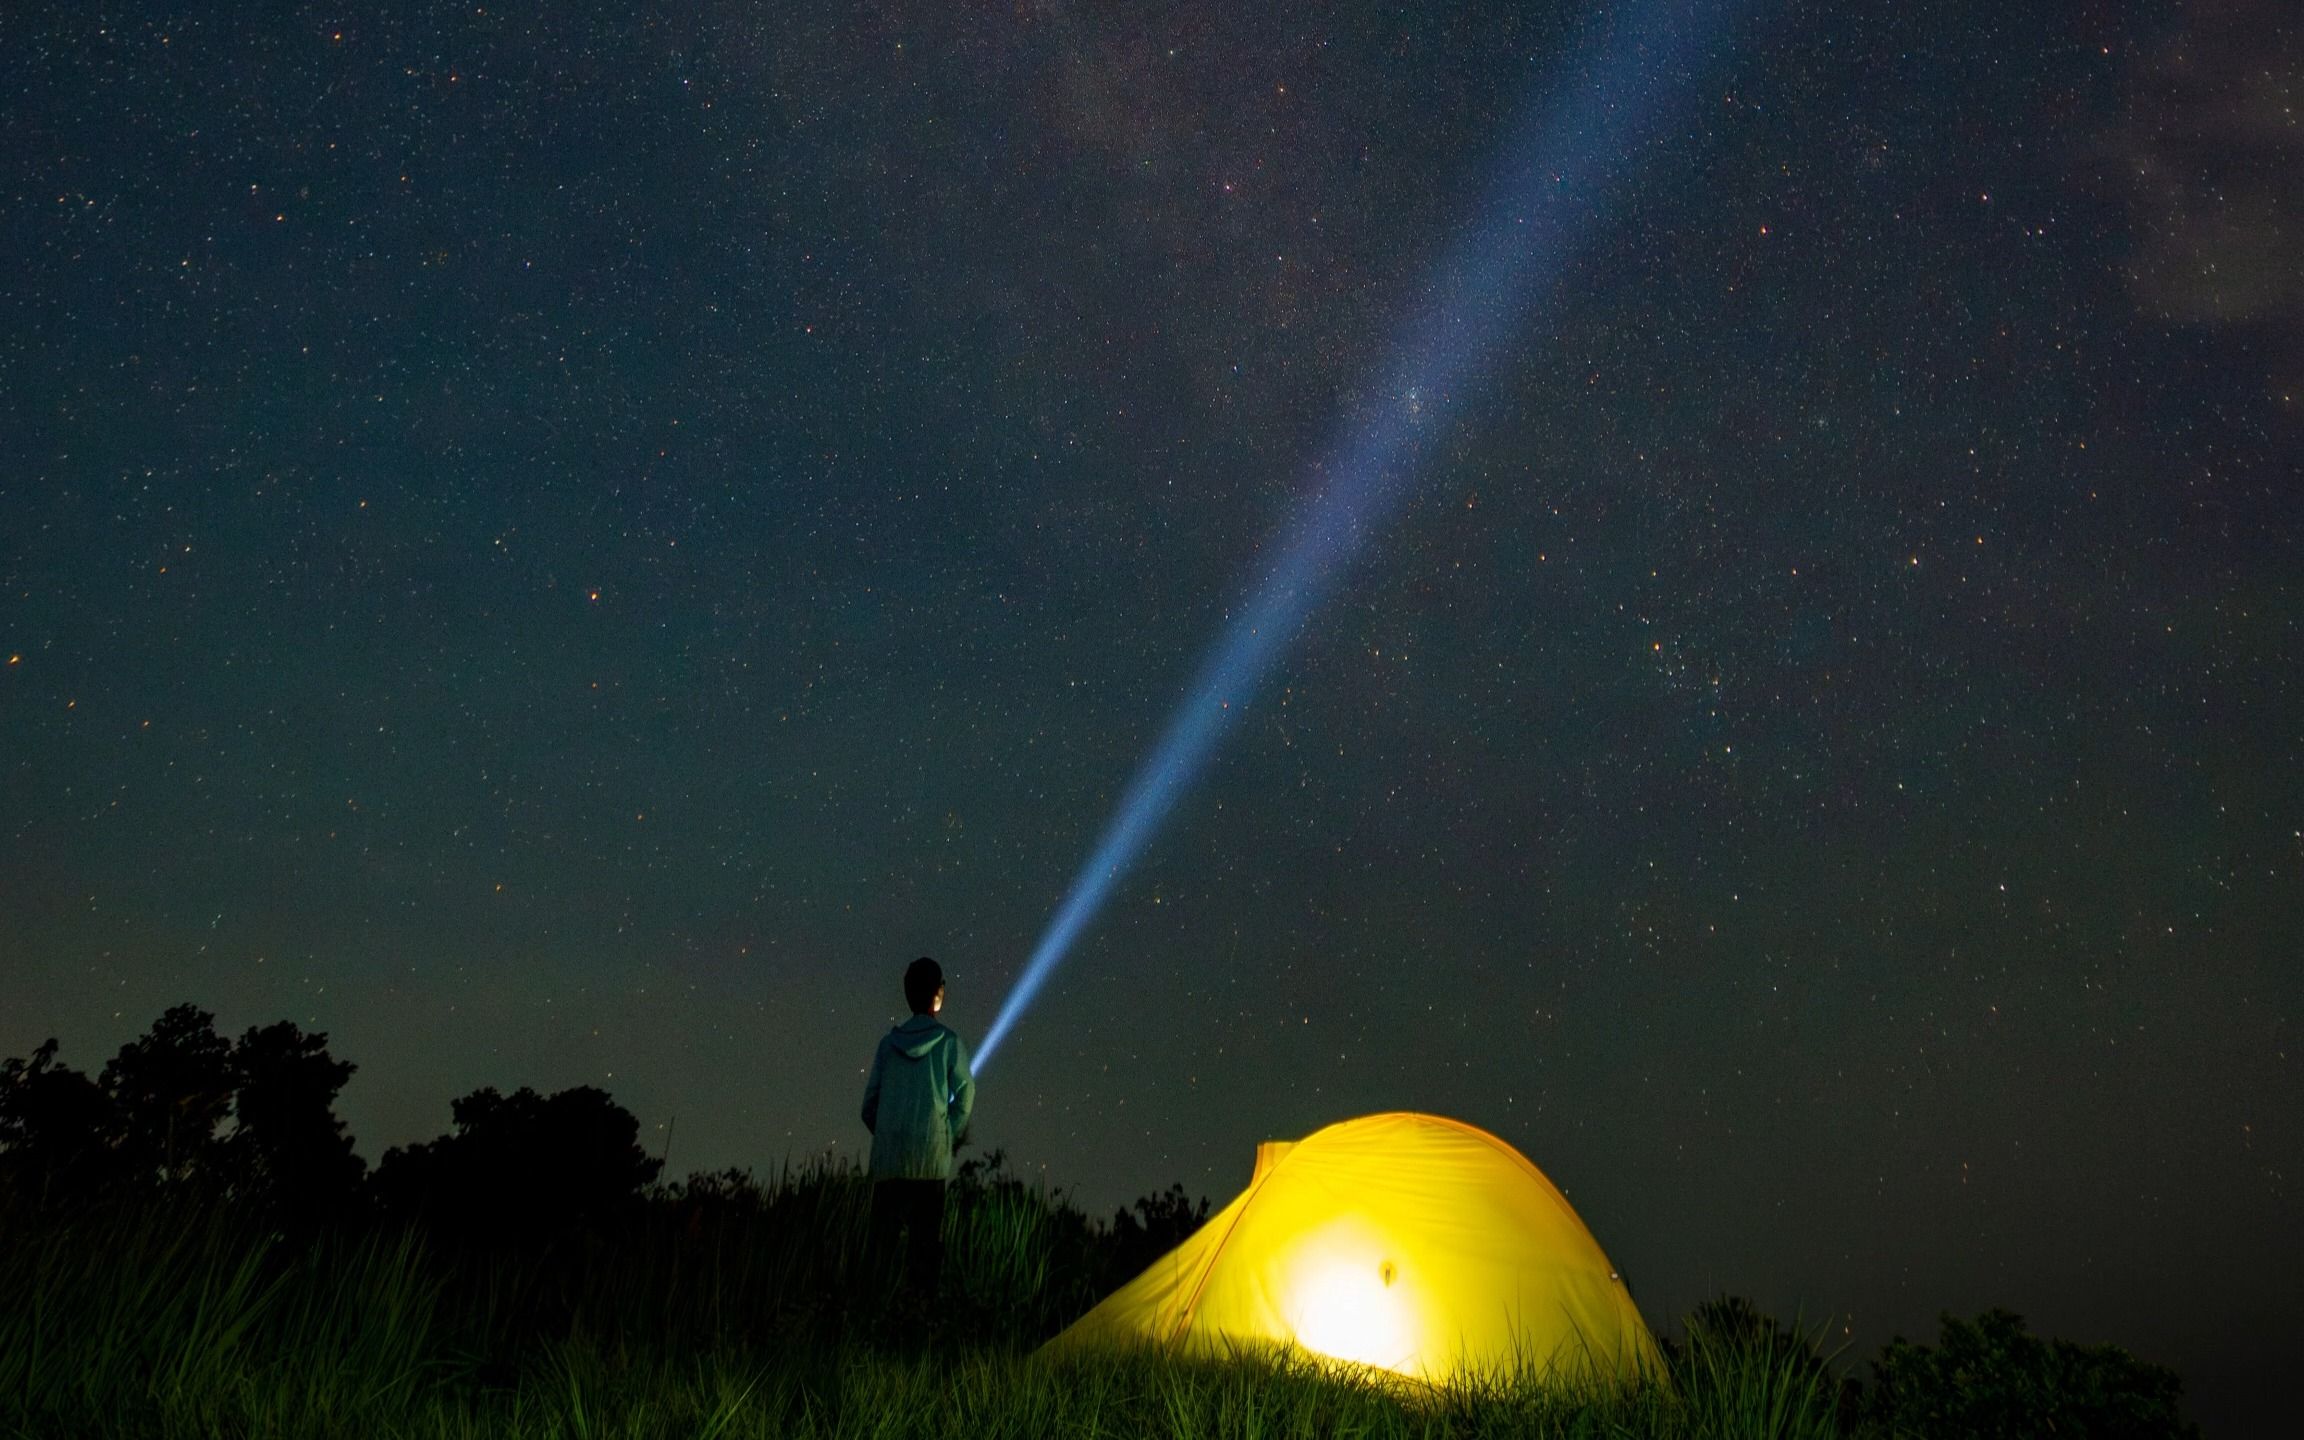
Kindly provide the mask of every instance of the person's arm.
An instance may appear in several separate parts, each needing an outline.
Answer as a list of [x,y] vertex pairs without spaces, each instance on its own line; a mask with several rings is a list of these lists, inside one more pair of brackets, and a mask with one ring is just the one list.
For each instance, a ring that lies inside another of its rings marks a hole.
[[887,1048],[883,1045],[876,1050],[861,1108],[862,1121],[868,1133],[876,1133],[877,1110],[882,1086],[882,1075]]
[[966,1045],[955,1033],[952,1038],[953,1064],[951,1075],[952,1092],[948,1104],[948,1131],[953,1145],[957,1147],[965,1135],[972,1113],[975,1090]]

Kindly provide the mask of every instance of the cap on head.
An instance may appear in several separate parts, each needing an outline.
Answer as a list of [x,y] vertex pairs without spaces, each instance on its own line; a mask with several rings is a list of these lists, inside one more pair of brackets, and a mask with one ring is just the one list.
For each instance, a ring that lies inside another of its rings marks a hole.
[[904,977],[904,992],[909,1005],[914,1014],[927,1014],[933,1012],[936,994],[944,988],[944,977],[940,965],[930,957],[922,956],[908,965]]

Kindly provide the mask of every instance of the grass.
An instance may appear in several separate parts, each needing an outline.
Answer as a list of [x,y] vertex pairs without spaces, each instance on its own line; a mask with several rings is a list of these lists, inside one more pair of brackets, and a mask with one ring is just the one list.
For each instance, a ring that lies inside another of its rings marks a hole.
[[997,1440],[1001,1437],[1415,1437],[1784,1437],[1840,1436],[1837,1382],[1805,1346],[1739,1342],[1692,1329],[1669,1385],[1579,1391],[1502,1373],[1439,1390],[1387,1382],[1286,1354],[1198,1362],[1145,1352],[1054,1363],[1035,1358],[1036,1345],[1121,1279],[1095,1228],[1076,1212],[1014,1181],[980,1175],[958,1188],[950,1220],[945,1300],[926,1313],[888,1302],[864,1242],[866,1187],[852,1172],[803,1168],[757,1186],[711,1181],[675,1188],[611,1229],[491,1246],[436,1243],[409,1231],[363,1230],[292,1245],[220,1210],[129,1211],[55,1219],[0,1217],[0,1436],[550,1438],[557,1440],[753,1437]]

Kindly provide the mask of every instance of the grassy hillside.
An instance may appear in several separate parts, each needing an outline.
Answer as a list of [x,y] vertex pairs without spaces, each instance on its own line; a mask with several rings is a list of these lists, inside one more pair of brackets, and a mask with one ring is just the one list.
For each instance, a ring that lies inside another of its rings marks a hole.
[[1176,1186],[1102,1222],[1004,1172],[997,1155],[963,1164],[944,1216],[945,1258],[933,1301],[897,1295],[889,1257],[868,1244],[871,1185],[856,1171],[829,1165],[656,1184],[663,1163],[640,1150],[637,1120],[599,1089],[477,1091],[453,1101],[454,1133],[393,1150],[369,1173],[331,1106],[353,1067],[287,1021],[227,1039],[196,1006],[174,1006],[92,1078],[58,1062],[56,1042],[0,1065],[0,1437],[543,1437],[1438,1436],[1799,1437],[1918,1435],[1935,1440],[2182,1439],[2177,1377],[2115,1349],[2040,1340],[2004,1311],[1945,1323],[1938,1346],[1891,1343],[1859,1386],[1801,1334],[1724,1297],[1664,1336],[1670,1371],[1630,1389],[1583,1388],[1503,1373],[1437,1390],[1283,1351],[1192,1361],[1144,1352],[1051,1363],[1038,1346],[1196,1229],[1208,1210]]
[[479,1245],[434,1239],[415,1231],[350,1229],[305,1243],[256,1232],[223,1209],[146,1207],[63,1217],[12,1216],[0,1238],[0,1432],[29,1436],[784,1437],[1208,1436],[1835,1435],[1839,1384],[1799,1345],[1698,1340],[1678,1350],[1675,1383],[1626,1393],[1574,1394],[1509,1375],[1443,1392],[1388,1383],[1281,1354],[1199,1364],[1139,1353],[1055,1366],[1033,1358],[1035,1346],[1117,1280],[1112,1232],[1024,1185],[978,1173],[954,1195],[944,1296],[932,1307],[888,1297],[864,1241],[866,1185],[852,1173],[820,1168],[757,1185],[707,1180],[664,1192],[616,1227]]

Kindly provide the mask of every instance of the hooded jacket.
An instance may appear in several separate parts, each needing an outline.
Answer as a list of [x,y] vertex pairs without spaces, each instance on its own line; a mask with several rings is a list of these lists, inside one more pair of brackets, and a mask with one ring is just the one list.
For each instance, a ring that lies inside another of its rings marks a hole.
[[862,1121],[873,1137],[868,1171],[873,1179],[950,1179],[954,1173],[953,1149],[965,1135],[973,1106],[974,1088],[966,1047],[957,1034],[927,1014],[916,1014],[884,1036],[877,1050],[862,1104]]

